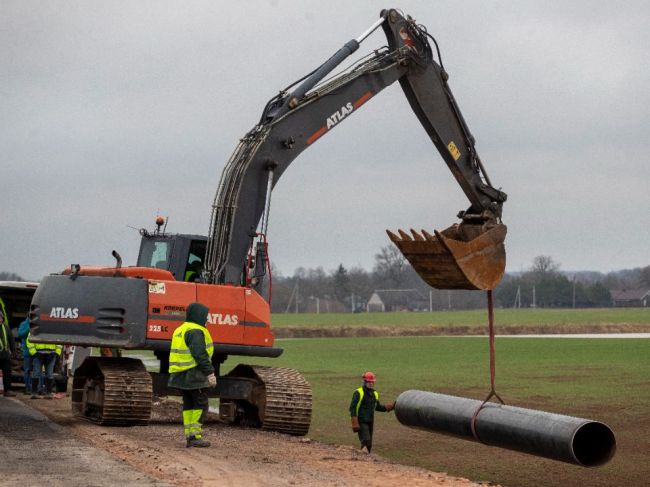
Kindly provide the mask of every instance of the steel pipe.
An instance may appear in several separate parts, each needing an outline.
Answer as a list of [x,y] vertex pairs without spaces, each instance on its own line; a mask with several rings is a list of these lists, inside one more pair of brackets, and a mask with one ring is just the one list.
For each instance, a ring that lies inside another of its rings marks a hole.
[[402,425],[481,442],[487,445],[504,448],[588,467],[593,467],[605,464],[613,457],[616,449],[616,441],[613,433],[607,425],[597,421],[487,402],[479,412],[475,420],[475,428],[478,439],[473,435],[471,425],[473,417],[482,401],[423,391],[409,390],[400,394],[396,400],[395,409],[396,417]]

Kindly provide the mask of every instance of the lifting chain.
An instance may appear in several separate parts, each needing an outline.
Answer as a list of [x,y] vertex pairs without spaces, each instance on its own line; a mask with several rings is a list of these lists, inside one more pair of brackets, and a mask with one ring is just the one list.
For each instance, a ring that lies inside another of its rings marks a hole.
[[474,437],[477,441],[482,442],[476,431],[476,420],[480,412],[485,405],[492,397],[496,397],[501,404],[505,406],[505,403],[497,393],[495,389],[495,343],[494,322],[493,301],[492,290],[488,290],[487,293],[488,313],[489,333],[489,344],[490,366],[490,377],[491,389],[488,395],[474,413],[471,420],[471,430]]

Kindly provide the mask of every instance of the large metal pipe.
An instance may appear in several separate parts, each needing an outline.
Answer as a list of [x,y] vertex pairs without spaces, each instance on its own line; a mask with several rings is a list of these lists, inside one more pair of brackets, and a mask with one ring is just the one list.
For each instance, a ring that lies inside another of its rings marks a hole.
[[500,447],[588,467],[603,465],[613,457],[616,447],[615,437],[610,428],[603,423],[586,419],[487,402],[476,416],[475,423],[476,438],[472,432],[472,418],[483,402],[476,400],[429,392],[413,390],[409,390],[400,394],[396,400],[395,409],[396,416],[401,424],[412,427],[481,442],[487,445]]

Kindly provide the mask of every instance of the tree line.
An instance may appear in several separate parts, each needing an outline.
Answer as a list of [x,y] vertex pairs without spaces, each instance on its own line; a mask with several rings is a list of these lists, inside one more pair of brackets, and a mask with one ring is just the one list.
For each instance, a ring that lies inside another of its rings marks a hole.
[[[397,248],[391,244],[381,248],[374,258],[374,265],[371,272],[359,267],[346,268],[342,263],[335,269],[327,272],[321,267],[307,269],[303,267],[296,269],[292,276],[284,276],[277,270],[273,270],[272,279],[265,279],[267,289],[271,280],[271,312],[354,312],[365,311],[367,302],[376,290],[397,289],[415,289],[421,298],[418,309],[475,309],[485,307],[485,296],[482,292],[455,290],[438,290],[430,288],[416,273]],[[650,266],[604,273],[590,271],[572,272],[562,271],[559,264],[551,256],[536,256],[529,269],[523,272],[506,274],[494,293],[495,305],[499,307],[557,307],[564,308],[607,307],[612,305],[610,291],[616,289],[636,289],[650,286]],[[0,272],[0,281],[23,281],[22,277],[15,273]]]
[[[420,278],[393,244],[382,248],[376,255],[373,270],[369,271],[356,267],[348,269],[341,264],[328,273],[321,266],[314,269],[297,268],[292,276],[284,276],[276,271],[272,277],[272,312],[315,312],[315,303],[321,303],[320,312],[335,311],[348,312],[365,310],[365,305],[374,291],[389,289],[416,289],[422,297],[424,308],[437,310],[450,309],[476,309],[485,307],[485,296],[482,292],[455,290],[448,291],[432,289]],[[611,289],[636,289],[644,286],[650,288],[650,266],[607,273],[590,271],[570,272],[562,271],[559,264],[551,256],[536,256],[528,270],[517,273],[507,273],[494,292],[495,305],[499,307],[553,307],[566,308],[607,307],[612,306]],[[328,309],[323,308],[322,302],[327,303]]]

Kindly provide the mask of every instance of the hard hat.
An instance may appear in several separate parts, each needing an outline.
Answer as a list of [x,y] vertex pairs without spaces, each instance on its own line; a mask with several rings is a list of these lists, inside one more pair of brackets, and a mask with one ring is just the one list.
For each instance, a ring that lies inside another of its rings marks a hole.
[[375,382],[376,378],[374,373],[370,371],[366,371],[362,376],[362,379],[367,382]]

